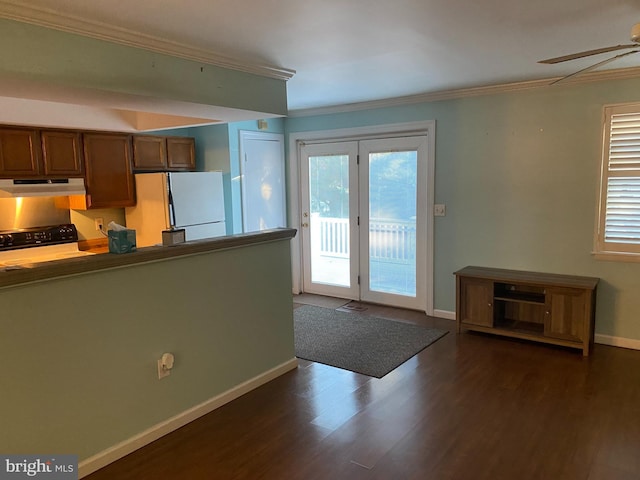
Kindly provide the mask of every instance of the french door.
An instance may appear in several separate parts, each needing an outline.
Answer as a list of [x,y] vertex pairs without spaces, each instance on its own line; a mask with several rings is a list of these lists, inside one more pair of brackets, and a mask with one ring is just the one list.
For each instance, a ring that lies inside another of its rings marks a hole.
[[427,140],[425,136],[405,137],[326,143],[305,144],[301,148],[302,247],[303,267],[303,290],[307,292],[422,310],[426,308]]

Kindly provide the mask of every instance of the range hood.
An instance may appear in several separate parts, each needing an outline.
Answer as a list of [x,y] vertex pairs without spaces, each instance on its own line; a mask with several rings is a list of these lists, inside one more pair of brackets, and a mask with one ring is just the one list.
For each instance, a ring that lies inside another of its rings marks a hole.
[[86,192],[83,178],[70,178],[68,179],[0,179],[0,198],[17,197],[63,196],[76,195],[85,195]]

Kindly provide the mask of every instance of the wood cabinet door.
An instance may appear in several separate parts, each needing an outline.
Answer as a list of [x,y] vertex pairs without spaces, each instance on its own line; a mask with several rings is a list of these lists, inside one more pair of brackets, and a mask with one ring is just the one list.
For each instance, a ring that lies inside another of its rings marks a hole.
[[165,170],[167,167],[167,150],[165,137],[151,136],[133,136],[133,161],[134,169],[139,170],[146,170],[150,171]]
[[458,306],[459,323],[476,325],[488,327],[493,327],[493,282],[490,280],[463,277],[459,279]]
[[79,132],[57,131],[42,131],[41,134],[44,174],[49,176],[79,177],[83,176],[83,157],[81,145],[81,138]]
[[7,178],[15,178],[37,176],[42,174],[40,166],[40,154],[41,148],[39,135],[37,130],[30,129],[2,128],[0,131],[0,176]]
[[170,169],[195,170],[195,142],[194,138],[188,137],[167,137],[167,162],[169,170]]
[[115,208],[135,205],[134,178],[132,168],[132,145],[131,136],[126,134],[111,134],[92,133],[84,135],[84,149],[86,168],[87,208]]
[[545,325],[544,332],[545,336],[582,342],[585,338],[586,323],[588,320],[588,292],[582,289],[553,287],[549,287],[546,294],[545,317]]

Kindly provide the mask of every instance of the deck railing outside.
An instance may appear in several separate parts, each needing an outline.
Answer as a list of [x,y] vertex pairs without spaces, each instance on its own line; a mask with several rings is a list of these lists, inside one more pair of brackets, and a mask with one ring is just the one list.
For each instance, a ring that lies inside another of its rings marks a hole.
[[[370,260],[384,261],[396,263],[409,263],[415,261],[416,243],[416,236],[415,223],[381,219],[371,219],[370,224],[369,240],[370,244]],[[349,219],[325,217],[316,217],[312,218],[312,234],[319,236],[314,240],[314,245],[319,245],[319,255],[341,258],[349,258],[349,251],[350,240]]]

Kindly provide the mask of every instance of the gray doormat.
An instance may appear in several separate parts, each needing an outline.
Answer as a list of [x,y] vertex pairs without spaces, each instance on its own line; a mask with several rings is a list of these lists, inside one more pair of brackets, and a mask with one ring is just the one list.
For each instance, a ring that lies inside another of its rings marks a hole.
[[308,305],[294,309],[294,324],[296,357],[329,365],[378,378],[382,377],[437,340],[445,335],[447,331],[394,321],[357,313],[345,312]]

